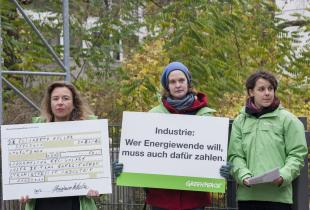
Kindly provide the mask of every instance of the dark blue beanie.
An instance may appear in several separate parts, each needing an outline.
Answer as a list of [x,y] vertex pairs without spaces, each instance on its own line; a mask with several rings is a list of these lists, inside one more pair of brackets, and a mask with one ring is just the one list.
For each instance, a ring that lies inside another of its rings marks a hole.
[[172,62],[165,67],[163,72],[161,76],[161,83],[164,88],[168,91],[169,91],[168,84],[168,77],[171,72],[175,70],[179,70],[183,72],[185,75],[187,79],[189,86],[191,85],[191,74],[186,66],[180,62]]

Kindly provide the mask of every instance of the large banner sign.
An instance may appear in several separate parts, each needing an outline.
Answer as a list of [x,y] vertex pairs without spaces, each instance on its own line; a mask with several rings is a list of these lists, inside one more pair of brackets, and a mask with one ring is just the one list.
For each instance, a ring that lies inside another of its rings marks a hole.
[[31,198],[54,197],[81,195],[86,195],[90,189],[97,190],[100,194],[112,192],[111,187],[111,179],[109,149],[108,124],[107,120],[103,119],[99,120],[70,121],[62,122],[45,123],[29,124],[7,125],[1,126],[1,143],[3,190],[3,200],[21,199],[19,197],[28,195]]
[[226,164],[229,122],[229,118],[170,114],[131,112],[124,112],[123,115],[119,162],[124,163],[123,173],[117,178],[117,185],[157,188],[176,189],[197,191],[224,192],[226,183],[219,173],[220,166]]

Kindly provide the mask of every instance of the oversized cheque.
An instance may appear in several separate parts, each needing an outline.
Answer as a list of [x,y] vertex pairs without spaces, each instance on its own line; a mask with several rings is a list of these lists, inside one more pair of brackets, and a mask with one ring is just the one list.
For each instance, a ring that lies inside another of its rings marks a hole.
[[124,164],[123,173],[118,177],[117,182],[118,185],[154,188],[176,189],[198,191],[221,192],[225,192],[225,180],[220,176],[219,171],[220,167],[226,163],[229,121],[229,118],[199,116],[185,115],[170,115],[158,113],[124,112],[123,117],[120,147],[119,162]]
[[22,196],[29,195],[30,198],[53,197],[80,195],[86,195],[90,189],[98,190],[99,194],[106,193],[111,193],[111,184],[108,131],[108,125],[107,120],[85,120],[81,121],[73,121],[46,123],[10,125],[5,125],[1,126],[2,167],[3,187],[3,200],[19,199]]

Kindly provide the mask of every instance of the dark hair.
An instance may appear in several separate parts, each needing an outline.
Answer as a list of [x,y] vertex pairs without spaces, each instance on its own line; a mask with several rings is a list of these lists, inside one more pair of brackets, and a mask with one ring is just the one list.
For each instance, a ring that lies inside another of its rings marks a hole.
[[275,76],[268,72],[264,71],[258,71],[252,74],[247,78],[245,86],[246,86],[247,92],[249,96],[249,90],[255,89],[254,88],[256,84],[257,80],[261,78],[266,80],[270,82],[270,83],[273,87],[276,92],[278,84],[278,83],[275,77]]
[[73,104],[74,108],[71,114],[70,119],[70,120],[74,121],[75,120],[82,120],[87,119],[88,116],[92,114],[91,110],[90,109],[86,103],[82,98],[80,94],[77,90],[74,85],[68,82],[64,81],[56,81],[54,82],[48,86],[41,104],[41,116],[45,121],[50,122],[54,121],[54,114],[52,113],[51,102],[51,95],[54,89],[60,87],[65,87],[69,89],[71,91],[73,99]]

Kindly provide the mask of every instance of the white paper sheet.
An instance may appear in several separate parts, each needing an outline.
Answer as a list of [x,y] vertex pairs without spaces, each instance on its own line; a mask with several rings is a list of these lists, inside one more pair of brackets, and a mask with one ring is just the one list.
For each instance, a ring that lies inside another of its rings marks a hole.
[[253,185],[262,183],[266,183],[271,182],[280,177],[279,168],[275,168],[275,169],[270,170],[259,176],[255,176],[248,179],[250,185]]

